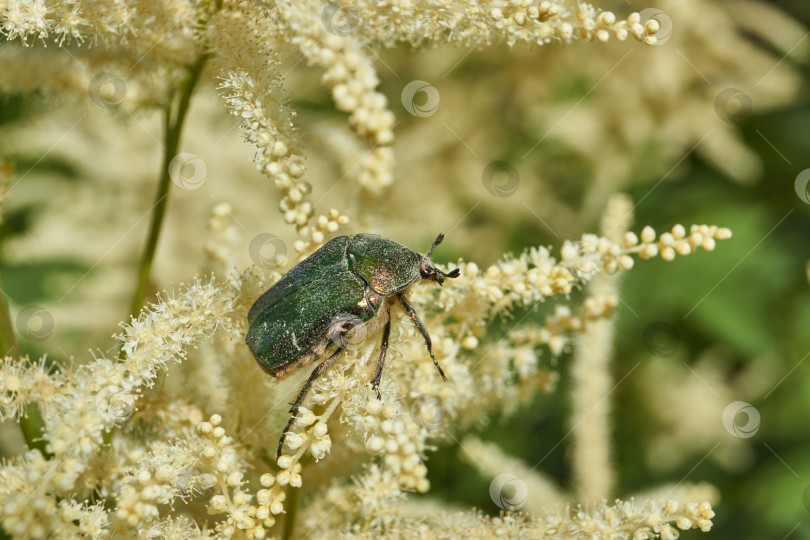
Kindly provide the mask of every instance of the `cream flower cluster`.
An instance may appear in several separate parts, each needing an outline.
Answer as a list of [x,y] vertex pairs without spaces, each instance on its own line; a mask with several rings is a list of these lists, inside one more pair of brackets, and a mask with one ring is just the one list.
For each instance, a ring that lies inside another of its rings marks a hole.
[[[519,1],[491,0],[468,4],[445,0],[432,0],[420,2],[398,2],[389,7],[363,0],[351,3],[350,12],[358,21],[358,32],[392,47],[398,41],[406,41],[416,46],[428,41],[440,43],[445,42],[467,45],[504,41],[511,46],[522,43],[543,45],[555,41],[569,41],[576,38],[605,42],[612,34],[621,41],[631,37],[648,44],[655,44],[655,35],[660,28],[655,21],[642,21],[638,13],[631,14],[625,19],[618,19],[613,12],[600,10],[584,2],[571,3],[564,0]],[[345,8],[348,4],[334,3]]]
[[[580,241],[564,243],[558,259],[545,247],[532,248],[518,257],[508,257],[482,271],[473,263],[459,262],[460,278],[446,281],[442,288],[425,286],[413,288],[411,297],[431,333],[436,357],[453,385],[442,383],[430,362],[422,341],[405,317],[395,321],[394,331],[404,332],[398,337],[400,360],[387,362],[384,380],[407,381],[414,396],[436,396],[440,416],[463,425],[482,423],[481,408],[497,408],[507,413],[516,409],[521,401],[514,396],[529,396],[538,388],[552,388],[556,377],[539,363],[541,346],[547,346],[553,358],[563,352],[570,343],[570,335],[585,331],[593,322],[608,319],[618,303],[614,295],[600,295],[586,299],[579,313],[574,314],[567,305],[559,305],[543,322],[543,326],[520,325],[521,319],[512,324],[511,339],[500,340],[488,347],[479,347],[486,336],[484,331],[496,316],[508,316],[516,306],[528,306],[562,294],[566,295],[598,275],[610,274],[633,266],[633,256],[647,258],[659,255],[659,239],[649,227],[644,227],[639,241],[631,232],[620,245],[595,235],[584,235]],[[704,237],[693,236],[694,247],[714,248],[713,240],[730,238],[730,230],[713,226],[697,225],[689,229]],[[684,227],[674,226],[676,234]]]
[[509,340],[514,346],[529,344],[533,346],[545,345],[555,357],[562,353],[569,342],[568,336],[575,332],[582,332],[586,329],[589,322],[607,319],[612,315],[618,304],[618,298],[611,295],[607,296],[588,297],[583,304],[583,309],[578,313],[573,313],[570,307],[566,305],[556,305],[552,314],[546,316],[543,326],[519,328],[509,333]]
[[391,399],[391,391],[387,390],[388,399],[377,400],[372,392],[354,393],[343,405],[343,414],[356,434],[361,434],[364,449],[369,455],[382,457],[382,468],[393,476],[401,490],[428,491],[427,468],[422,462],[421,456],[426,447],[425,442],[427,432],[424,427],[416,424],[413,417],[401,409],[399,400]]
[[[357,350],[350,351],[315,382],[288,434],[279,464],[285,471],[298,463],[308,449],[318,459],[325,457],[316,437],[332,431],[329,448],[339,435],[347,447],[374,455],[382,470],[395,474],[401,489],[427,490],[428,486],[422,457],[427,447],[426,439],[443,436],[448,421],[463,425],[481,423],[481,409],[497,408],[508,413],[518,406],[513,395],[531,395],[539,383],[549,387],[555,379],[541,369],[536,348],[545,344],[556,357],[568,343],[568,334],[585,331],[592,322],[609,318],[618,304],[615,296],[597,296],[586,299],[580,312],[573,314],[568,306],[558,305],[539,328],[517,329],[509,341],[503,340],[483,352],[478,345],[485,336],[481,331],[488,321],[517,304],[528,304],[559,293],[566,294],[594,276],[632,267],[632,255],[654,256],[656,236],[644,228],[641,241],[616,244],[594,235],[585,235],[569,255],[571,243],[564,244],[559,261],[545,248],[535,248],[516,258],[509,258],[481,273],[474,263],[459,263],[463,276],[448,282],[440,289],[426,287],[414,290],[412,297],[431,332],[434,353],[452,384],[442,383],[424,348],[424,343],[407,319],[394,312],[392,341],[398,343],[396,350],[389,350],[379,402],[367,386],[379,351],[374,341]],[[730,237],[726,229],[697,225],[691,229],[719,238]],[[344,424],[336,425],[328,422],[339,406]],[[322,425],[320,432],[312,427]]]
[[629,270],[634,264],[631,255],[636,254],[644,260],[659,255],[666,260],[672,260],[676,253],[686,255],[700,248],[709,251],[714,249],[716,240],[731,238],[731,233],[727,228],[705,225],[694,225],[690,227],[691,234],[687,237],[683,226],[675,225],[670,233],[664,233],[658,239],[652,227],[643,227],[639,238],[635,233],[626,233],[622,244],[615,243],[603,237],[586,233],[580,241],[564,243],[558,261],[545,246],[533,248],[515,258],[509,257],[481,272],[475,263],[459,263],[461,277],[446,284],[440,291],[439,304],[451,317],[461,312],[485,319],[517,305],[529,305],[556,294],[569,294],[576,285],[598,273],[612,274],[620,270]]
[[[329,3],[311,2],[278,2],[280,11],[287,27],[291,31],[292,41],[300,50],[310,63],[322,67],[325,71],[322,82],[331,90],[334,101],[338,109],[349,114],[349,124],[358,136],[370,145],[368,152],[359,159],[360,170],[358,181],[363,188],[374,194],[379,194],[393,182],[393,152],[390,147],[394,140],[393,128],[395,121],[393,113],[389,110],[387,97],[376,89],[380,82],[370,57],[363,50],[359,41],[350,36],[350,28],[346,28],[346,35],[342,32],[329,32],[328,27],[338,21],[322,20],[329,15]],[[355,24],[354,20],[345,24]]]
[[[46,461],[34,454],[0,469],[6,477],[22,467],[35,467],[38,472],[25,473],[25,482],[5,482],[6,491],[0,502],[0,518],[19,524],[13,530],[26,530],[15,537],[22,538],[32,537],[32,530],[42,529],[42,535],[60,535],[71,529],[73,519],[91,519],[98,509],[71,500],[71,494],[84,489],[77,481],[96,483],[103,480],[93,475],[105,473],[88,468],[104,443],[104,433],[115,429],[132,415],[139,392],[153,383],[158,371],[186,357],[187,349],[211,335],[222,325],[227,325],[233,300],[211,281],[197,281],[178,295],[165,298],[133,320],[119,337],[126,355],[124,361],[118,363],[100,356],[72,371],[49,373],[41,361],[27,366],[4,359],[0,368],[0,392],[5,414],[20,415],[22,402],[36,401],[39,405],[47,428],[43,436],[53,457]],[[40,516],[40,512],[61,505],[69,506],[71,517],[82,507],[84,514],[78,518],[59,518],[51,523]],[[44,500],[34,508],[24,502],[33,493]],[[155,492],[150,499],[158,500],[166,494]]]
[[241,239],[231,219],[232,206],[228,203],[219,203],[213,208],[211,217],[207,223],[207,229],[209,233],[209,239],[206,243],[204,250],[212,270],[218,275],[228,276],[235,270],[237,265],[236,252]]
[[[362,474],[353,477],[351,482],[334,482],[315,497],[308,507],[312,512],[301,516],[299,532],[302,536],[315,538],[334,537],[335,530],[342,530],[342,536],[352,537],[360,536],[364,530],[379,531],[394,531],[389,527],[395,524],[405,498],[395,475],[376,464],[363,467]],[[358,520],[357,516],[366,516],[366,519]]]
[[295,248],[299,253],[312,252],[324,242],[326,234],[334,234],[340,226],[348,223],[348,217],[334,210],[314,218],[313,204],[305,199],[311,191],[310,184],[302,180],[305,170],[303,159],[292,151],[293,140],[286,135],[291,129],[279,127],[290,121],[278,117],[278,111],[285,111],[284,107],[272,101],[262,89],[267,87],[267,82],[260,79],[269,76],[266,72],[261,72],[259,78],[245,71],[229,71],[223,78],[220,88],[225,93],[226,104],[232,114],[242,119],[242,127],[247,141],[255,146],[257,150],[254,160],[259,171],[268,176],[282,193],[278,208],[287,223],[294,225],[299,235],[307,239],[296,241]]
[[[379,509],[373,514],[377,518],[359,523],[343,536],[354,540],[379,538],[380,525],[385,524],[386,538],[399,539],[412,538],[415,531],[424,532],[438,538],[468,538],[473,539],[506,538],[530,538],[540,540],[589,540],[595,538],[618,538],[634,540],[649,540],[653,539],[672,540],[679,538],[679,530],[697,529],[706,532],[711,529],[714,513],[710,504],[693,502],[682,504],[674,500],[662,502],[650,500],[643,503],[617,500],[611,505],[604,502],[588,508],[575,507],[538,517],[509,512],[493,518],[480,512],[444,512],[434,517],[407,516],[396,512],[379,500],[374,505]],[[333,521],[319,522],[308,518],[307,538],[334,538]],[[356,494],[343,492],[330,494],[335,503],[327,508],[332,511],[347,506],[341,500],[355,501]]]
[[[5,0],[0,3],[0,36],[29,45],[54,42],[59,45],[72,42],[84,46],[67,56],[38,46],[25,51],[7,50],[0,58],[0,70],[17,75],[4,78],[0,85],[6,91],[29,91],[40,88],[78,97],[94,93],[103,106],[130,113],[141,107],[166,108],[165,96],[182,85],[184,70],[201,58],[212,57],[218,66],[219,87],[229,112],[240,118],[245,139],[256,148],[255,164],[282,191],[278,209],[303,238],[296,243],[300,254],[310,253],[321,244],[325,231],[312,224],[322,221],[307,198],[311,187],[303,178],[305,168],[293,125],[295,114],[287,105],[289,100],[277,71],[279,54],[297,50],[311,63],[324,69],[323,83],[330,89],[337,109],[349,113],[348,124],[367,147],[352,168],[364,195],[379,196],[393,182],[393,128],[396,122],[385,95],[377,89],[380,81],[373,64],[374,42],[390,47],[403,40],[417,47],[425,42],[479,44],[505,40],[509,45],[575,39],[605,41],[611,33],[621,40],[629,36],[654,44],[657,22],[641,20],[637,12],[620,21],[612,12],[600,11],[586,3],[557,0],[507,2],[500,0],[471,4],[434,0],[420,3],[398,2],[390,7],[367,1],[346,4],[336,1],[278,2],[274,4],[234,0],[212,3],[177,0],[164,3],[72,0],[63,2]],[[102,94],[111,83],[119,93],[111,103]]]
[[[712,501],[718,501],[719,495],[716,489],[705,484],[680,483],[676,485],[667,485],[650,492],[636,494],[629,502],[618,502],[613,508],[602,503],[572,510],[571,500],[574,496],[561,490],[555,481],[545,476],[535,468],[530,468],[520,460],[505,454],[496,444],[486,443],[472,437],[465,437],[459,449],[459,457],[467,461],[482,474],[491,479],[505,471],[510,471],[515,481],[525,488],[525,501],[522,496],[519,501],[523,511],[532,514],[542,514],[549,508],[566,508],[565,513],[557,512],[557,518],[580,520],[583,530],[577,530],[575,524],[556,524],[545,532],[561,534],[565,531],[582,534],[586,539],[597,533],[611,539],[611,534],[633,539],[666,538],[678,538],[677,529],[685,530],[697,528],[705,532],[711,528],[714,514],[711,508]],[[643,526],[635,525],[628,527],[628,522],[623,519],[616,519],[616,512],[623,512],[631,521],[637,521],[639,514],[635,511],[648,512],[648,520]],[[645,509],[638,509],[633,500],[652,501],[644,504]],[[547,524],[554,522],[547,516],[543,521]]]
[[0,361],[0,380],[2,384],[0,388],[0,422],[9,419],[17,419],[24,415],[26,404],[33,401],[43,404],[40,406],[51,412],[51,408],[55,406],[55,398],[64,391],[62,387],[67,383],[62,377],[53,374],[49,368],[45,358],[32,362],[27,358],[22,359],[7,357]]
[[[168,388],[151,386],[159,373],[186,359],[215,354],[224,362],[229,385],[257,390],[257,368],[241,343],[247,307],[269,284],[253,271],[230,277],[226,285],[198,280],[143,311],[118,337],[125,355],[119,363],[100,357],[77,369],[51,373],[42,362],[23,364],[8,359],[0,363],[0,401],[4,417],[18,417],[27,401],[38,401],[45,420],[50,461],[37,452],[1,466],[0,515],[15,538],[61,533],[76,527],[118,532],[136,530],[153,535],[175,533],[228,538],[244,535],[259,538],[269,535],[279,514],[289,511],[285,489],[302,489],[307,476],[302,459],[308,451],[316,460],[333,459],[348,465],[358,453],[371,456],[372,466],[354,483],[355,497],[378,523],[397,523],[391,504],[374,500],[381,489],[392,502],[404,492],[429,490],[425,458],[429,439],[445,436],[453,427],[481,423],[484,411],[515,402],[513,391],[542,376],[547,385],[552,379],[540,368],[536,347],[555,343],[554,336],[579,331],[614,311],[615,298],[591,297],[576,315],[559,306],[538,332],[526,331],[490,351],[483,350],[481,326],[513,306],[569,290],[596,274],[572,271],[572,260],[553,258],[545,248],[536,248],[517,258],[509,258],[481,273],[473,263],[460,263],[464,274],[441,289],[425,288],[414,291],[413,299],[433,337],[434,352],[451,382],[442,382],[428,357],[423,340],[402,314],[394,313],[391,347],[378,399],[368,384],[379,351],[374,339],[347,351],[313,386],[287,436],[276,474],[262,471],[269,457],[251,455],[250,448],[272,448],[285,419],[277,404],[266,411],[280,416],[279,429],[254,434],[253,423],[237,429],[235,435],[252,445],[246,448],[225,431],[218,413],[203,422],[199,411],[169,399]],[[697,226],[688,238],[677,226],[669,238],[644,229],[639,240],[617,250],[584,236],[601,272],[626,255],[646,253],[654,246],[688,242],[706,248],[706,238],[728,238],[725,229]],[[671,536],[677,527],[710,527],[710,510],[701,506],[678,512],[669,505],[660,511],[660,525],[650,525],[639,534]],[[217,519],[211,529],[165,514],[167,505],[198,498]],[[247,418],[256,418],[255,401],[237,392],[224,392],[217,402]],[[608,521],[618,519],[625,526],[652,510],[625,506],[602,509]],[[92,489],[116,504],[112,512],[83,501]],[[110,449],[100,455],[105,433],[112,430]],[[586,519],[579,513],[563,520],[579,523]],[[43,499],[34,505],[20,504],[35,495]],[[139,442],[144,429],[156,438]],[[200,359],[198,369],[212,365]],[[254,494],[249,485],[261,485]],[[336,444],[342,451],[332,456]]]
[[[342,359],[313,384],[306,401],[312,404],[312,408],[302,406],[285,440],[284,449],[277,463],[283,470],[278,476],[278,482],[300,488],[300,460],[307,450],[318,460],[323,459],[330,452],[332,444],[326,424],[339,407],[341,420],[347,424],[346,428],[338,431],[345,445],[380,459],[382,468],[394,477],[402,490],[428,491],[427,469],[420,459],[426,448],[425,440],[430,434],[429,426],[417,425],[409,411],[403,410],[397,397],[397,386],[385,377],[380,387],[381,401],[368,387],[367,373],[371,364],[370,359],[376,357],[374,344],[370,344]],[[324,411],[316,415],[312,409]]]
[[[24,50],[9,49],[0,54],[0,71],[9,75],[0,81],[0,88],[6,91],[29,92],[44,88],[60,98],[91,99],[102,102],[104,106],[129,114],[142,107],[161,107],[169,89],[179,86],[182,75],[174,66],[190,65],[202,49],[198,32],[200,22],[207,19],[208,13],[204,6],[182,0],[167,2],[123,2],[115,0],[94,1],[72,0],[55,2],[43,0],[34,1],[0,0],[0,36],[8,40],[19,40],[26,46]],[[116,99],[109,103],[103,93],[110,82],[118,86]],[[83,47],[70,54],[47,47],[52,42],[60,48],[69,44]]]
[[[57,462],[46,460],[38,450],[32,450],[14,462],[6,464],[0,469],[0,514],[5,531],[15,538],[44,538],[50,535],[102,537],[107,531],[109,517],[100,504],[94,505],[72,499],[68,494],[73,487],[81,467],[76,459],[68,459]],[[50,484],[51,489],[65,495],[59,498],[38,488]]]
[[[201,453],[201,466],[208,468],[211,472],[207,477],[207,487],[212,487],[217,493],[210,498],[207,507],[209,514],[225,513],[227,517],[226,521],[217,523],[217,530],[226,538],[238,537],[237,530],[244,531],[249,538],[265,538],[267,528],[274,526],[275,520],[273,516],[281,512],[284,495],[277,488],[268,493],[266,489],[257,492],[257,505],[251,505],[252,495],[241,488],[245,482],[243,469],[239,462],[240,454],[232,439],[219,424],[223,421],[220,415],[216,414],[210,417],[209,421],[198,424],[197,431],[205,440]],[[265,488],[273,486],[274,481],[273,476],[267,473],[261,477],[261,483]]]

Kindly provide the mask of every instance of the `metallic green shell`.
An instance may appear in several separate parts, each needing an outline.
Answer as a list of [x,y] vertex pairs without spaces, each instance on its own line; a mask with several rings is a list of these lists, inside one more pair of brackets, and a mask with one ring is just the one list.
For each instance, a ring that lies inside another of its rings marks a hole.
[[248,323],[252,326],[257,317],[284,297],[294,291],[322,278],[326,275],[332,275],[349,269],[347,254],[347,249],[351,240],[351,236],[340,236],[329,241],[311,255],[296,265],[256,301],[251,308],[248,315]]
[[314,356],[314,348],[323,346],[331,331],[348,322],[349,326],[371,319],[384,304],[383,298],[400,292],[419,279],[419,255],[406,247],[380,236],[367,234],[336,237],[293,268],[257,300],[248,313],[249,328],[246,342],[257,361],[268,372],[280,376],[296,362],[305,362]]
[[358,234],[353,237],[348,251],[352,257],[352,269],[356,270],[374,290],[384,296],[390,296],[402,291],[419,279],[419,255],[408,248],[381,236],[369,234]]
[[285,367],[311,351],[315,345],[328,336],[330,328],[346,323],[355,324],[373,317],[378,308],[370,305],[364,297],[365,283],[349,270],[335,274],[324,275],[320,279],[290,290],[271,306],[255,318],[247,334],[246,342],[261,366],[269,372]]

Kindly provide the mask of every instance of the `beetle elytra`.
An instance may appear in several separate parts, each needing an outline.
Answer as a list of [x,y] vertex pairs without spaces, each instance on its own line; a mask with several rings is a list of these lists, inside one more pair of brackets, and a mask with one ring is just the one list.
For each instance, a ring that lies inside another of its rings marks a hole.
[[314,369],[300,391],[290,410],[291,417],[281,436],[277,452],[280,457],[284,440],[311,385],[335,360],[347,346],[344,340],[348,332],[356,328],[382,329],[382,341],[372,386],[380,400],[379,386],[387,352],[391,325],[390,309],[397,303],[401,305],[424,339],[428,351],[443,380],[447,380],[433,353],[429,333],[405,295],[409,287],[421,279],[430,280],[442,285],[445,278],[459,277],[459,269],[446,273],[438,269],[431,259],[432,251],[443,241],[444,235],[440,233],[427,254],[420,254],[386,238],[370,234],[335,237],[294,267],[281,279],[256,300],[248,314],[249,329],[245,340],[258,363],[270,375],[282,379],[322,357],[332,346],[337,349]]

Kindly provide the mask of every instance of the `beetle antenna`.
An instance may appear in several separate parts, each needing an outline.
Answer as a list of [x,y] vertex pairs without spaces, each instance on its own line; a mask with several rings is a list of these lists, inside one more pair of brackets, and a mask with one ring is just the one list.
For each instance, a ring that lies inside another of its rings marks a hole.
[[455,278],[459,277],[460,273],[460,269],[459,268],[455,268],[455,269],[448,273],[447,273],[440,271],[439,272],[445,277],[451,278]]
[[444,238],[444,234],[440,233],[434,242],[427,254],[427,257],[430,258],[434,249],[442,242]]

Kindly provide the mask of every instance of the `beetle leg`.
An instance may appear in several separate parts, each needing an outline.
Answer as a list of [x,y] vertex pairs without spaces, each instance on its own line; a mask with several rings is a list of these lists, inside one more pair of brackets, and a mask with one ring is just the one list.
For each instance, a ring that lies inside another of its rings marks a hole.
[[439,365],[433,353],[431,341],[430,337],[424,325],[419,318],[415,310],[409,302],[405,298],[403,294],[399,293],[397,296],[402,305],[417,328],[424,338],[426,346],[431,357],[443,380],[446,383],[447,379],[443,371]]
[[303,386],[290,410],[291,417],[281,435],[277,451],[277,459],[280,457],[284,441],[287,433],[290,429],[296,417],[299,408],[314,381],[318,378],[325,369],[331,365],[344,348],[339,347],[330,357],[315,368]]
[[391,325],[390,312],[389,310],[387,313],[387,320],[384,327],[383,332],[380,354],[374,379],[372,381],[372,387],[376,392],[378,400],[381,400],[381,395],[379,391],[379,387],[381,380],[385,359],[389,344],[389,338]]
[[340,346],[330,357],[315,368],[303,386],[289,412],[294,415],[303,401],[312,384],[329,365],[334,362],[335,358],[345,349]]
[[296,418],[296,416],[292,415],[283,431],[279,441],[276,457],[277,461],[280,458],[284,441],[287,433],[291,429],[292,425]]

